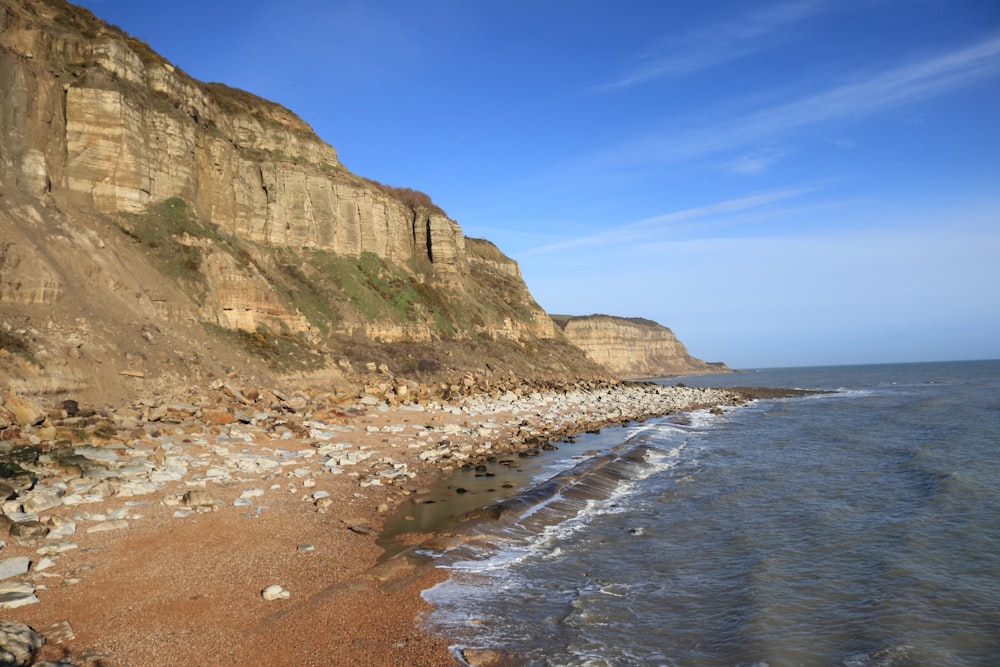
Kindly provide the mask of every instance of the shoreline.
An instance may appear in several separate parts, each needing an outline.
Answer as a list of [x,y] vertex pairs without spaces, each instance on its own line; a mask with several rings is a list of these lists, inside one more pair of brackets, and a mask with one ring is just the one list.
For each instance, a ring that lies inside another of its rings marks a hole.
[[[429,607],[420,593],[447,576],[445,572],[383,555],[376,540],[386,520],[400,507],[420,499],[433,482],[457,469],[508,454],[532,456],[554,440],[591,430],[704,407],[722,409],[752,400],[746,392],[633,383],[580,385],[396,405],[368,396],[345,398],[316,390],[281,393],[215,383],[210,394],[189,403],[140,402],[132,409],[102,416],[52,418],[19,428],[18,438],[2,443],[37,479],[32,489],[15,489],[2,508],[10,536],[0,554],[0,567],[15,573],[0,581],[1,620],[26,624],[48,638],[35,657],[78,665],[203,664],[459,664],[445,641],[419,626]],[[431,536],[413,532],[398,537],[415,545]],[[264,600],[262,591],[273,584],[281,587],[275,600]],[[485,652],[474,664],[500,664],[499,657]]]

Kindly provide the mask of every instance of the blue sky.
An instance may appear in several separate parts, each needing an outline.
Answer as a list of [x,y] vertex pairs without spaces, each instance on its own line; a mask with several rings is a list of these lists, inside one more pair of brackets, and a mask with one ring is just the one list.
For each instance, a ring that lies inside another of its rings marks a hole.
[[595,1],[366,0],[202,1],[89,0],[80,3],[148,44],[197,79],[227,83],[281,103],[304,118],[354,172],[390,184],[424,190],[472,237],[486,237],[519,262],[531,292],[549,313],[643,316],[671,327],[694,355],[740,367],[1000,358],[1000,4],[993,0],[809,0],[725,2]]

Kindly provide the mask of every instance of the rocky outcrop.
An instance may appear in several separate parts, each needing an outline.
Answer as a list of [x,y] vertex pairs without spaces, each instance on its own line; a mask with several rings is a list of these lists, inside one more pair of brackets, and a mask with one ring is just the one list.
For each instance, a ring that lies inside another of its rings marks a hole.
[[[62,0],[0,0],[0,223],[0,373],[6,389],[27,393],[87,392],[111,400],[140,392],[161,394],[218,375],[258,377],[295,372],[338,378],[374,358],[406,372],[493,368],[542,377],[603,377],[607,372],[571,344],[529,293],[517,264],[486,239],[470,239],[426,194],[388,186],[355,175],[341,164],[335,151],[290,110],[246,92],[196,81],[131,36]],[[372,344],[397,346],[377,354]]]
[[[262,373],[292,346],[308,367],[334,363],[359,337],[381,343],[435,344],[441,340],[512,341],[528,350],[561,336],[526,288],[517,265],[486,240],[466,240],[459,225],[419,191],[385,186],[353,174],[340,163],[336,152],[291,111],[243,91],[196,81],[127,34],[63,0],[0,0],[0,237],[0,304],[5,316],[0,333],[0,371],[17,391],[64,392],[90,387],[108,388],[137,377],[182,382],[239,367],[249,374]],[[560,369],[593,371],[581,353],[561,349]],[[251,333],[251,338],[218,340],[219,330]]]
[[588,358],[606,368],[612,373],[625,378],[649,378],[728,371],[726,364],[705,362],[690,355],[685,347],[669,329],[652,321],[638,318],[626,318],[603,315],[592,315],[580,317],[553,316],[553,320],[559,324],[569,341],[584,351]]
[[280,106],[226,86],[196,82],[143,45],[81,10],[53,0],[9,0],[2,9],[0,84],[6,92],[0,119],[4,180],[14,180],[26,192],[37,196],[56,190],[65,191],[75,203],[109,214],[145,211],[151,204],[177,196],[191,203],[197,214],[228,233],[248,241],[283,246],[317,248],[352,257],[369,251],[394,262],[404,262],[416,256],[426,257],[447,273],[461,270],[463,238],[459,226],[431,207],[414,207],[385,189],[350,173],[340,164],[335,150],[318,138],[301,119]]

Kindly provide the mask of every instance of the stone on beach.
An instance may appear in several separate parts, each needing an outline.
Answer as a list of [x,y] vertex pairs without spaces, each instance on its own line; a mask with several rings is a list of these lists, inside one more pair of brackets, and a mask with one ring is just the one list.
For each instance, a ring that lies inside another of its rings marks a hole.
[[7,579],[27,573],[30,563],[30,558],[22,556],[0,560],[0,580]]
[[49,528],[37,520],[27,520],[10,524],[9,532],[10,536],[21,542],[29,541],[46,536],[49,532]]
[[98,523],[87,528],[87,533],[97,533],[125,529],[129,527],[129,521],[122,519],[118,519],[114,520],[109,520]]
[[288,599],[291,597],[291,593],[278,584],[272,584],[263,589],[261,593],[262,598],[267,601],[271,601]]
[[[640,385],[583,384],[563,389],[518,387],[490,395],[462,393],[458,384],[446,400],[426,400],[427,390],[416,385],[395,395],[421,397],[422,402],[403,407],[386,398],[392,391],[362,401],[357,396],[324,400],[322,392],[298,392],[281,400],[267,391],[222,392],[231,399],[201,397],[186,407],[153,402],[114,412],[110,410],[88,422],[53,423],[63,433],[92,431],[94,423],[102,425],[102,435],[80,444],[49,442],[14,477],[2,480],[3,518],[17,544],[8,548],[15,558],[0,562],[0,575],[13,579],[0,588],[0,609],[44,602],[40,607],[22,612],[30,623],[43,610],[46,622],[51,619],[45,596],[64,601],[64,589],[91,576],[90,562],[78,570],[78,563],[143,538],[176,509],[177,518],[216,510],[220,514],[186,522],[182,529],[197,535],[197,526],[262,516],[265,493],[281,522],[290,500],[303,504],[291,509],[302,519],[315,507],[317,525],[339,525],[355,550],[373,549],[386,514],[419,497],[426,480],[462,466],[477,466],[491,459],[516,461],[520,451],[539,452],[566,436],[613,423],[667,413],[693,403],[733,400],[723,394]],[[300,552],[316,549],[332,554],[327,538],[304,534],[288,544]],[[493,649],[467,649],[468,664],[493,665]],[[292,593],[277,583],[260,590],[263,601],[290,599]],[[316,593],[291,571],[286,582],[303,601]],[[80,522],[80,552],[62,559],[59,555],[78,546],[60,539],[75,533]],[[152,520],[142,526],[138,507],[149,504]],[[206,419],[204,415],[216,408],[233,419]],[[295,561],[316,566],[316,558],[303,556]],[[154,493],[149,502],[129,499]],[[268,578],[281,569],[258,570]],[[300,544],[301,538],[316,539],[316,545]],[[119,535],[133,523],[142,528]],[[242,584],[234,595],[246,595],[247,587]],[[28,548],[39,556],[22,557]]]
[[0,609],[12,609],[40,602],[36,595],[36,590],[33,584],[26,582],[2,582],[0,585]]
[[206,491],[199,489],[193,489],[186,492],[182,497],[181,504],[197,512],[208,512],[216,509],[216,499]]
[[501,658],[501,654],[497,651],[493,649],[477,648],[467,648],[462,650],[462,656],[466,663],[471,667],[495,667],[500,664]]
[[32,659],[45,642],[45,638],[25,624],[3,620],[0,620],[0,665],[8,665],[12,667],[18,667],[31,664]]

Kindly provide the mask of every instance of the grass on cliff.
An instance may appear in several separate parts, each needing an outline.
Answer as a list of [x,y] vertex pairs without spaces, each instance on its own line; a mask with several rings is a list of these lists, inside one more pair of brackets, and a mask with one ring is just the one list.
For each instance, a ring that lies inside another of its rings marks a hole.
[[165,275],[177,281],[191,293],[199,303],[203,302],[208,289],[207,281],[201,269],[203,252],[199,245],[200,240],[208,241],[215,245],[228,247],[215,230],[199,220],[195,213],[182,198],[174,197],[151,206],[144,214],[125,214],[120,226],[124,232],[143,246]]
[[41,366],[41,365],[32,353],[30,344],[26,339],[14,333],[5,331],[0,328],[0,349],[17,355],[34,365]]
[[343,330],[347,322],[384,322],[402,326],[413,325],[427,327],[436,337],[477,336],[491,337],[490,330],[500,327],[505,320],[528,321],[539,309],[519,278],[473,260],[457,286],[443,284],[426,258],[413,258],[405,268],[367,251],[359,257],[343,256],[321,250],[304,250],[280,249],[273,256],[286,297],[304,314],[311,324],[325,333]]
[[232,348],[236,348],[261,359],[271,368],[282,372],[314,370],[322,367],[330,361],[324,355],[314,348],[299,336],[283,333],[275,333],[260,325],[256,331],[232,330],[213,323],[201,321],[203,328],[210,334]]
[[514,322],[529,321],[536,311],[540,311],[523,282],[517,275],[507,273],[496,267],[509,262],[511,267],[516,265],[490,242],[482,239],[466,238],[466,249],[469,259],[468,272],[463,281],[463,289],[459,304],[453,308],[456,323],[461,329],[474,330],[489,329],[508,319]]
[[274,261],[287,297],[313,325],[325,333],[342,328],[346,321],[359,319],[369,322],[386,322],[398,325],[415,324],[428,325],[442,336],[454,336],[455,329],[447,314],[447,301],[428,266],[423,268],[416,263],[408,270],[367,251],[359,257],[343,256],[317,249],[303,250],[281,249],[274,252]]

